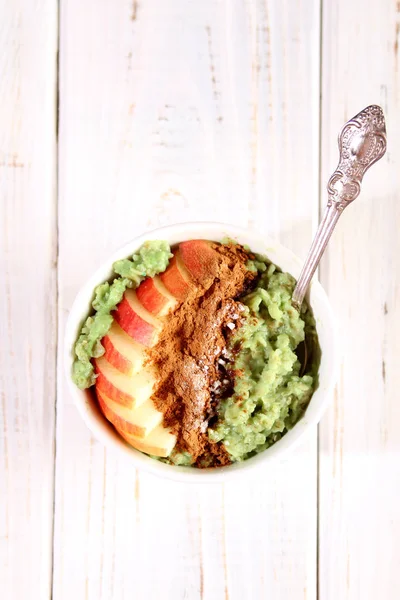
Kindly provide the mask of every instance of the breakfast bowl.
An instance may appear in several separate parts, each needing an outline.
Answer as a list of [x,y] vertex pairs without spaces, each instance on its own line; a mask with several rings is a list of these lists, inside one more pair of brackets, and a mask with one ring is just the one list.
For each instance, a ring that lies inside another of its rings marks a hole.
[[225,466],[206,468],[195,468],[191,466],[176,466],[156,459],[130,446],[105,417],[92,388],[78,389],[71,377],[75,358],[74,347],[83,323],[90,313],[95,288],[112,277],[114,263],[133,255],[146,242],[153,240],[165,240],[171,247],[192,240],[207,240],[218,243],[228,239],[242,246],[250,248],[251,252],[264,256],[281,270],[297,278],[303,263],[290,251],[274,240],[270,240],[252,231],[221,223],[183,223],[164,227],[148,232],[125,245],[107,260],[90,278],[80,290],[71,308],[66,327],[64,349],[64,364],[70,392],[81,416],[96,439],[131,462],[133,466],[170,479],[189,482],[219,482],[252,473],[282,458],[297,445],[318,422],[331,397],[336,378],[337,352],[336,331],[334,317],[325,292],[317,280],[312,280],[307,297],[307,301],[313,313],[320,352],[318,371],[318,383],[303,415],[283,436],[264,450],[245,460],[241,460]]

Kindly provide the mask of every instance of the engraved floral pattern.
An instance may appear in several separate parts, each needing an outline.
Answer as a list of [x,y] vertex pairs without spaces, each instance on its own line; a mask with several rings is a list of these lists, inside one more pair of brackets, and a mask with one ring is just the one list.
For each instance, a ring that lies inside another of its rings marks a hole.
[[340,159],[336,170],[329,180],[327,187],[329,196],[328,201],[328,206],[335,205],[337,210],[342,211],[348,204],[356,199],[360,192],[360,185],[365,172],[373,164],[383,156],[386,150],[386,132],[384,116],[382,110],[379,106],[371,105],[359,113],[346,124],[340,133],[338,142],[340,154]]

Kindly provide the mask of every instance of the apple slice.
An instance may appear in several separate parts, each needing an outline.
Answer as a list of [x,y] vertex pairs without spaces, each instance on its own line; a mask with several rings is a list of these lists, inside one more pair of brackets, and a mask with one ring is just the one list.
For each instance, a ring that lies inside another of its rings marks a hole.
[[141,368],[146,358],[144,347],[125,333],[118,324],[114,321],[106,336],[104,336],[101,342],[105,350],[104,358],[114,367],[123,373],[130,375],[136,374]]
[[152,393],[154,387],[155,381],[154,371],[151,367],[147,367],[134,376],[129,376],[117,370],[103,356],[94,360],[95,371],[97,375],[96,382],[96,390],[117,403],[130,408],[138,407],[149,399]]
[[162,323],[142,306],[133,290],[129,289],[124,293],[124,297],[117,307],[113,314],[116,321],[125,332],[136,341],[148,347],[155,342],[157,331]]
[[169,429],[163,427],[163,425],[159,425],[154,429],[143,439],[129,434],[119,430],[120,435],[132,446],[138,450],[154,456],[165,457],[169,456],[176,443],[176,436],[169,431]]
[[179,244],[179,251],[183,263],[195,281],[200,282],[210,278],[214,279],[215,275],[215,266],[218,261],[218,254],[211,246],[210,242],[205,240],[190,240]]
[[167,289],[158,276],[145,279],[136,290],[136,294],[139,301],[146,310],[153,314],[160,316],[164,316],[172,309],[173,309],[177,302],[175,298]]
[[156,427],[162,422],[163,414],[155,408],[154,402],[150,399],[138,407],[133,409],[122,406],[116,403],[99,391],[97,393],[99,404],[104,415],[114,426],[119,432],[123,431],[127,434],[136,436],[140,438],[144,438]]
[[172,295],[180,300],[184,300],[193,286],[193,281],[189,273],[186,268],[182,263],[176,249],[174,255],[165,271],[159,275],[163,284]]

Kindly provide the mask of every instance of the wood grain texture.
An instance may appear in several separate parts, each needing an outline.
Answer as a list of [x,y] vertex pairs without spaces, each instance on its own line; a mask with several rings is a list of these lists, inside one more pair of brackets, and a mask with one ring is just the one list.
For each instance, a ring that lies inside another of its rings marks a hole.
[[56,83],[57,15],[55,3],[49,1],[18,0],[0,3],[0,310],[0,583],[2,598],[12,599],[29,598],[35,599],[50,598],[52,567],[53,478],[54,458],[55,366],[56,338],[56,263],[57,259],[55,163],[56,157]]
[[[59,264],[56,216],[57,6],[49,0],[0,2],[0,290],[0,567],[1,597],[13,599],[207,599],[398,599],[400,591],[396,568],[400,551],[399,491],[400,411],[396,400],[398,387],[400,270],[399,266],[400,86],[400,3],[396,0],[322,1],[322,54],[320,58],[320,0],[214,0],[62,1],[60,24]],[[73,299],[82,282],[108,254],[137,234],[168,222],[214,219],[252,227],[277,236],[300,255],[305,255],[318,215],[318,181],[322,180],[321,209],[325,204],[324,184],[337,162],[336,134],[346,120],[372,101],[383,105],[388,120],[388,155],[366,177],[361,198],[344,214],[322,266],[322,278],[337,312],[343,344],[343,360],[334,402],[320,428],[319,479],[315,434],[289,460],[242,483],[196,487],[156,479],[110,453],[88,433],[70,399],[59,363],[55,468],[54,445],[57,264],[59,268],[59,340]],[[53,468],[56,472],[55,498],[54,573],[52,568]],[[319,540],[317,536],[317,483],[319,487]],[[321,124],[319,118],[320,84],[322,93]],[[320,125],[322,166],[319,173]]]
[[[392,0],[373,2],[335,0],[324,4],[323,35],[322,138],[322,181],[325,182],[337,164],[336,135],[343,123],[368,104],[377,103],[383,107],[387,118],[388,154],[366,175],[361,196],[343,215],[323,263],[322,277],[338,316],[343,352],[343,361],[334,404],[321,425],[320,464],[320,597],[326,600],[387,598],[393,600],[400,596],[400,586],[397,571],[400,548],[400,525],[398,505],[400,490],[400,411],[398,399],[400,345],[399,297],[400,289],[399,237],[400,209],[400,121],[400,82],[399,65],[400,3]],[[327,198],[323,192],[323,205]]]
[[[60,70],[59,211],[60,245],[60,338],[72,299],[87,276],[110,252],[144,230],[169,222],[211,219],[252,226],[279,236],[296,251],[304,255],[318,211],[319,2],[284,2],[209,0],[199,2],[150,0],[124,3],[69,0],[61,4]],[[53,598],[59,599],[196,598],[237,600],[268,597],[280,599],[316,598],[316,435],[299,448],[292,461],[260,474],[249,483],[195,487],[168,482],[134,470],[131,465],[108,452],[89,435],[71,401],[60,376],[58,399]],[[305,165],[311,164],[312,181],[303,187]]]

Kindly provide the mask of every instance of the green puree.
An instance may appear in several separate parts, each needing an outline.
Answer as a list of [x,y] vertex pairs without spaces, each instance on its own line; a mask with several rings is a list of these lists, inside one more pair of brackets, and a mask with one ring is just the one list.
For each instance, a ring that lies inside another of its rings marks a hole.
[[150,241],[144,243],[139,250],[131,259],[123,259],[114,263],[113,270],[117,276],[111,282],[106,282],[97,286],[94,292],[94,299],[92,303],[94,314],[88,317],[84,323],[75,346],[75,359],[73,364],[72,377],[75,384],[81,389],[87,388],[95,383],[95,375],[91,360],[102,355],[105,351],[100,341],[112,325],[113,319],[111,313],[122,299],[124,293],[127,288],[136,288],[145,277],[152,277],[165,270],[172,255],[169,244],[164,241]]
[[306,337],[316,339],[315,323],[309,308],[300,315],[290,304],[296,280],[287,273],[281,273],[274,265],[263,263],[258,256],[257,261],[248,267],[261,273],[256,289],[241,299],[246,306],[244,324],[231,339],[229,345],[235,356],[233,369],[238,371],[235,382],[233,395],[219,403],[217,423],[208,431],[212,441],[222,442],[234,461],[243,460],[269,447],[297,422],[302,415],[314,391],[315,378],[311,372],[299,377],[300,365],[295,352],[298,345]]

